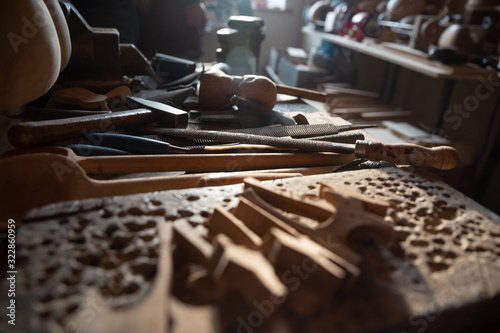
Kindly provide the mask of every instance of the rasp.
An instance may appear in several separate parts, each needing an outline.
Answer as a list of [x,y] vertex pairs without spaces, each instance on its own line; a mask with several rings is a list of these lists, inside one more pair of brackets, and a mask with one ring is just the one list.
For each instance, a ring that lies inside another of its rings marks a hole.
[[336,143],[321,141],[280,137],[273,137],[250,134],[201,130],[166,128],[144,128],[141,130],[146,133],[179,137],[204,139],[209,140],[216,140],[220,142],[258,144],[274,146],[280,148],[294,149],[307,152],[328,152],[344,154],[354,154],[358,157],[363,157],[373,161],[386,161],[401,165],[426,166],[433,167],[439,169],[446,170],[455,168],[458,162],[458,152],[453,148],[448,146],[444,146],[429,148],[413,144],[385,144],[378,142],[359,140],[354,144]]
[[273,126],[267,127],[249,128],[225,130],[222,132],[239,133],[268,136],[279,137],[284,137],[301,138],[321,136],[331,135],[346,131],[368,128],[377,127],[377,124],[361,124],[337,125],[325,123],[325,124],[292,125],[282,126]]

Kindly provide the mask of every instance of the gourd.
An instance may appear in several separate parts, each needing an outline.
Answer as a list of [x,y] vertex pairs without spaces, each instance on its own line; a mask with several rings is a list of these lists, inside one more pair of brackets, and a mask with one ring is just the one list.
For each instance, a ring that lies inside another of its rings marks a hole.
[[230,104],[230,99],[235,95],[261,105],[266,108],[271,109],[275,106],[277,99],[277,88],[273,81],[266,77],[257,75],[230,76],[218,69],[214,70],[211,69],[202,75],[200,79],[200,86],[198,96],[198,103],[200,107],[211,109],[220,109]]
[[[0,99],[0,110],[13,108],[21,106],[43,95],[53,86],[60,72],[66,65],[71,53],[71,49],[68,29],[61,9],[55,0],[49,0],[45,2],[41,0],[0,1],[0,12],[2,16],[0,23],[0,32],[3,37],[0,42]],[[47,7],[46,3],[50,5],[51,10]]]

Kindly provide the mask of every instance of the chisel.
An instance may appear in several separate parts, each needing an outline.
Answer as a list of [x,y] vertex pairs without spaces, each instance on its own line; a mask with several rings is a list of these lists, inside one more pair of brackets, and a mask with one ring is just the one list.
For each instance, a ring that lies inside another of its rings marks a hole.
[[299,151],[312,152],[330,152],[344,154],[354,154],[358,157],[362,157],[374,161],[386,161],[401,165],[427,166],[443,170],[447,170],[455,168],[458,162],[458,152],[453,148],[448,146],[444,146],[429,148],[413,144],[384,144],[379,142],[359,140],[354,144],[339,143],[279,137],[272,137],[259,135],[200,130],[184,129],[162,128],[141,128],[144,133],[164,135],[178,137],[203,139],[208,140],[215,140],[222,142],[270,145],[279,148],[295,149]]
[[[85,145],[111,149],[117,149],[128,153],[146,155],[150,155],[174,153],[195,153],[218,152],[243,151],[248,150],[257,151],[255,150],[268,151],[285,150],[287,149],[277,148],[273,146],[255,145],[227,144],[223,145],[209,146],[201,145],[186,147],[181,147],[165,142],[148,138],[131,135],[111,133],[90,133],[86,135]],[[116,155],[115,153],[107,155]]]

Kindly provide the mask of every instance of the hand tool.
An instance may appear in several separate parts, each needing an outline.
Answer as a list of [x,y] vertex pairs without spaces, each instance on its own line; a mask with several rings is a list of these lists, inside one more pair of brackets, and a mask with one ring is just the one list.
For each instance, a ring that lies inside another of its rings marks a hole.
[[484,68],[489,67],[494,69],[498,71],[499,70],[497,63],[494,63],[490,58],[486,57],[480,55],[468,54],[461,52],[458,48],[454,47],[440,47],[429,50],[429,59],[439,61],[444,64],[454,65],[464,63],[470,63],[478,65]]
[[276,103],[277,99],[277,93],[323,102],[327,101],[327,93],[319,92],[313,90],[293,87],[280,84],[276,84],[271,80],[264,76],[255,75],[233,76],[229,76],[222,71],[217,69],[211,69],[202,75],[200,79],[199,105],[206,108],[218,109],[228,105],[231,98],[235,95],[261,105],[266,108],[272,109]]
[[132,95],[129,87],[122,85],[109,91],[105,94],[98,94],[87,89],[76,87],[62,89],[57,91],[52,95],[53,101],[57,104],[64,106],[62,107],[73,106],[80,107],[87,110],[92,110],[99,109],[105,111],[117,111],[124,106],[125,97]]
[[[169,293],[173,273],[172,260],[172,227],[170,224],[160,223],[157,225],[159,236],[159,246],[157,260],[157,269],[151,289],[145,297],[140,299],[138,303],[126,308],[113,308],[100,294],[97,289],[92,290],[87,293],[82,301],[82,307],[71,319],[74,327],[81,327],[81,332],[86,333],[92,333],[104,331],[111,333],[132,333],[141,331],[153,333],[159,333],[168,331],[169,303]],[[88,320],[88,313],[92,313],[92,321]],[[100,304],[97,312],[95,304]]]
[[353,160],[352,155],[346,155],[322,153],[272,153],[262,154],[258,157],[252,153],[224,154],[183,154],[161,155],[141,155],[84,157],[75,155],[71,149],[63,147],[42,147],[35,149],[31,149],[8,152],[2,155],[2,159],[24,153],[29,154],[43,153],[50,154],[57,154],[67,157],[68,163],[76,163],[88,173],[103,174],[118,174],[177,171],[196,172],[208,172],[221,171],[228,172],[250,170],[261,170],[273,168],[314,167],[337,165],[341,165]]
[[64,147],[70,148],[76,155],[82,156],[100,156],[123,155],[127,155],[130,153],[123,150],[107,147],[103,147],[94,145],[84,144],[71,144]]
[[230,104],[230,99],[235,95],[260,105],[268,109],[272,109],[275,105],[277,100],[277,90],[273,81],[266,77],[254,75],[236,76],[230,76],[219,70],[211,69],[203,74],[200,78],[199,94],[198,103],[201,108],[220,109]]
[[148,100],[137,97],[127,96],[127,104],[131,109],[140,108],[146,108],[154,112],[157,112],[159,116],[161,116],[160,122],[166,123],[170,124],[169,127],[174,127],[183,128],[187,127],[188,119],[188,113],[182,110],[163,103]]
[[174,153],[187,153],[228,152],[238,152],[247,150],[263,152],[282,150],[286,149],[263,145],[234,144],[214,145],[202,145],[183,147],[172,145],[167,142],[136,136],[123,134],[109,133],[91,133],[86,136],[85,142],[93,145],[117,149],[136,154],[148,155]]
[[151,65],[161,78],[170,80],[170,81],[184,77],[189,74],[193,73],[196,69],[196,62],[189,60],[165,54],[161,53],[157,53],[151,58],[152,63]]
[[306,138],[308,140],[326,141],[330,142],[345,143],[355,144],[358,140],[364,140],[365,138],[364,134],[358,133],[347,133],[345,134],[339,134],[320,136],[316,137]]
[[[23,217],[30,209],[57,202],[98,197],[133,194],[175,189],[197,186],[201,177],[207,176],[207,174],[178,176],[150,177],[143,178],[101,181],[92,179],[87,176],[86,172],[102,173],[104,170],[100,168],[93,169],[81,163],[91,158],[80,158],[80,165],[66,156],[50,153],[28,153],[0,159],[0,170],[2,170],[2,177],[0,181],[0,213],[2,220],[15,219],[21,221]],[[197,169],[205,163],[198,157],[190,162],[180,161],[181,162],[164,160],[161,156],[154,155],[148,157],[160,157],[156,166],[156,171],[164,169],[190,169],[189,164],[200,164]],[[230,165],[231,159],[216,157],[224,163],[217,163],[220,170],[226,170]],[[135,160],[116,160],[127,169],[131,170],[130,166],[124,166],[128,163]],[[135,171],[148,172],[147,168],[135,164]],[[257,179],[259,174],[254,173],[250,174],[240,174],[240,180],[253,174]],[[115,158],[124,158],[130,156],[111,156],[104,159]],[[50,147],[55,148],[72,153],[68,148]],[[143,161],[145,156],[132,156],[136,159]],[[294,173],[283,175],[283,177],[298,175]],[[255,157],[246,155],[247,160]],[[91,157],[95,159],[103,159],[102,157]],[[213,165],[208,167],[213,169]]]
[[259,104],[235,95],[229,100],[238,107],[238,114],[241,126],[245,128],[248,127],[258,127],[274,125],[295,125],[296,121],[292,118],[284,114],[265,107]]
[[61,140],[80,137],[91,131],[105,132],[128,127],[139,126],[154,122],[157,122],[165,126],[186,127],[188,120],[188,112],[164,104],[162,104],[154,108],[148,109],[140,109],[115,112],[108,114],[79,117],[67,119],[48,120],[37,122],[27,122],[14,125],[9,129],[8,136],[9,140],[13,146],[21,148],[27,148],[39,145],[49,144]]
[[248,134],[184,129],[156,128],[150,131],[146,129],[145,132],[170,136],[189,138],[195,138],[209,140],[217,140],[221,142],[236,142],[254,144],[262,144],[269,145],[281,148],[289,148],[296,149],[300,151],[317,152],[330,152],[344,154],[354,154],[358,157],[363,157],[373,161],[385,161],[392,162],[398,165],[408,165],[433,167],[438,169],[447,170],[455,168],[458,162],[458,153],[454,148],[447,146],[441,146],[432,148],[428,148],[413,144],[384,144],[379,142],[369,141],[358,141],[354,144],[335,143],[310,140],[287,138],[280,138]]
[[222,132],[229,132],[269,136],[278,137],[309,138],[318,136],[333,135],[341,132],[368,128],[377,127],[377,124],[360,124],[338,125],[327,123],[323,124],[294,125],[286,126],[273,126],[253,128],[222,130]]
[[135,97],[167,104],[179,107],[183,104],[186,99],[194,93],[196,89],[193,87],[187,87],[174,90],[168,91],[164,89],[160,89],[142,90],[133,95]]
[[307,99],[320,102],[326,103],[328,95],[326,93],[313,90],[295,87],[280,84],[276,84],[277,93],[297,97],[303,99]]
[[122,150],[134,154],[166,154],[172,152],[178,152],[185,153],[191,150],[188,148],[178,147],[162,141],[130,135],[111,133],[91,133],[86,136],[85,143],[92,145],[105,147]]
[[35,107],[30,107],[18,115],[9,115],[8,118],[28,120],[35,121],[50,120],[55,119],[68,118],[84,116],[92,115],[105,114],[112,112],[110,111],[98,111],[78,110],[56,109],[39,108]]
[[101,110],[110,111],[110,110],[106,102],[108,97],[105,95],[97,94],[89,90],[83,88],[75,87],[71,87],[56,91],[53,95],[54,101],[59,104],[77,106],[81,107],[85,109],[95,109],[100,108]]
[[[273,126],[253,128],[232,129],[230,130],[227,129],[219,130],[220,132],[239,133],[260,135],[278,137],[283,137],[306,138],[310,140],[350,143],[354,143],[358,140],[363,140],[365,136],[359,133],[342,136],[336,136],[335,134],[337,133],[359,129],[375,127],[379,125],[371,124],[337,125],[327,123],[325,124],[291,125],[289,126]],[[192,138],[184,138],[196,144],[215,144],[219,142],[216,140],[208,140]],[[158,129],[150,127],[152,128],[140,128],[138,132],[142,132],[152,134],[161,135],[160,133],[156,133]]]

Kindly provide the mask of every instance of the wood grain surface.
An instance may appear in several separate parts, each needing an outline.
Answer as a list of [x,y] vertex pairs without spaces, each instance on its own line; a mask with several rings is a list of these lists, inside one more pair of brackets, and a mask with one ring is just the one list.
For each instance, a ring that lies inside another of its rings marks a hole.
[[[270,181],[262,183],[281,192],[318,201],[321,184],[334,188],[339,185],[350,187],[359,194],[389,203],[384,221],[394,228],[394,237],[386,244],[374,243],[352,235],[349,246],[361,256],[360,274],[351,289],[340,291],[309,313],[299,312],[290,298],[280,304],[261,301],[257,307],[248,305],[248,294],[231,293],[217,296],[217,290],[196,266],[190,265],[174,249],[174,282],[171,292],[175,310],[170,312],[170,332],[194,332],[205,326],[208,332],[419,332],[491,332],[498,328],[498,307],[500,303],[500,218],[458,192],[430,174],[405,168],[384,168]],[[17,233],[18,272],[16,290],[17,311],[22,318],[15,327],[7,327],[5,321],[0,322],[0,329],[18,332],[62,331],[85,307],[83,303],[86,291],[98,285],[109,307],[117,308],[137,303],[154,282],[159,240],[156,225],[185,221],[204,238],[206,234],[205,225],[218,205],[229,211],[238,205],[242,184],[219,187],[190,189],[60,203],[32,211],[26,218],[26,224]],[[294,294],[304,306],[318,303],[315,295],[321,294],[322,285],[308,283],[308,274],[290,269],[288,277],[294,279],[298,288]],[[197,289],[215,293],[215,301],[196,306],[189,303],[189,292]],[[6,306],[6,298],[2,298],[1,306]],[[197,274],[183,274],[194,269]],[[3,278],[2,288],[7,284]]]

